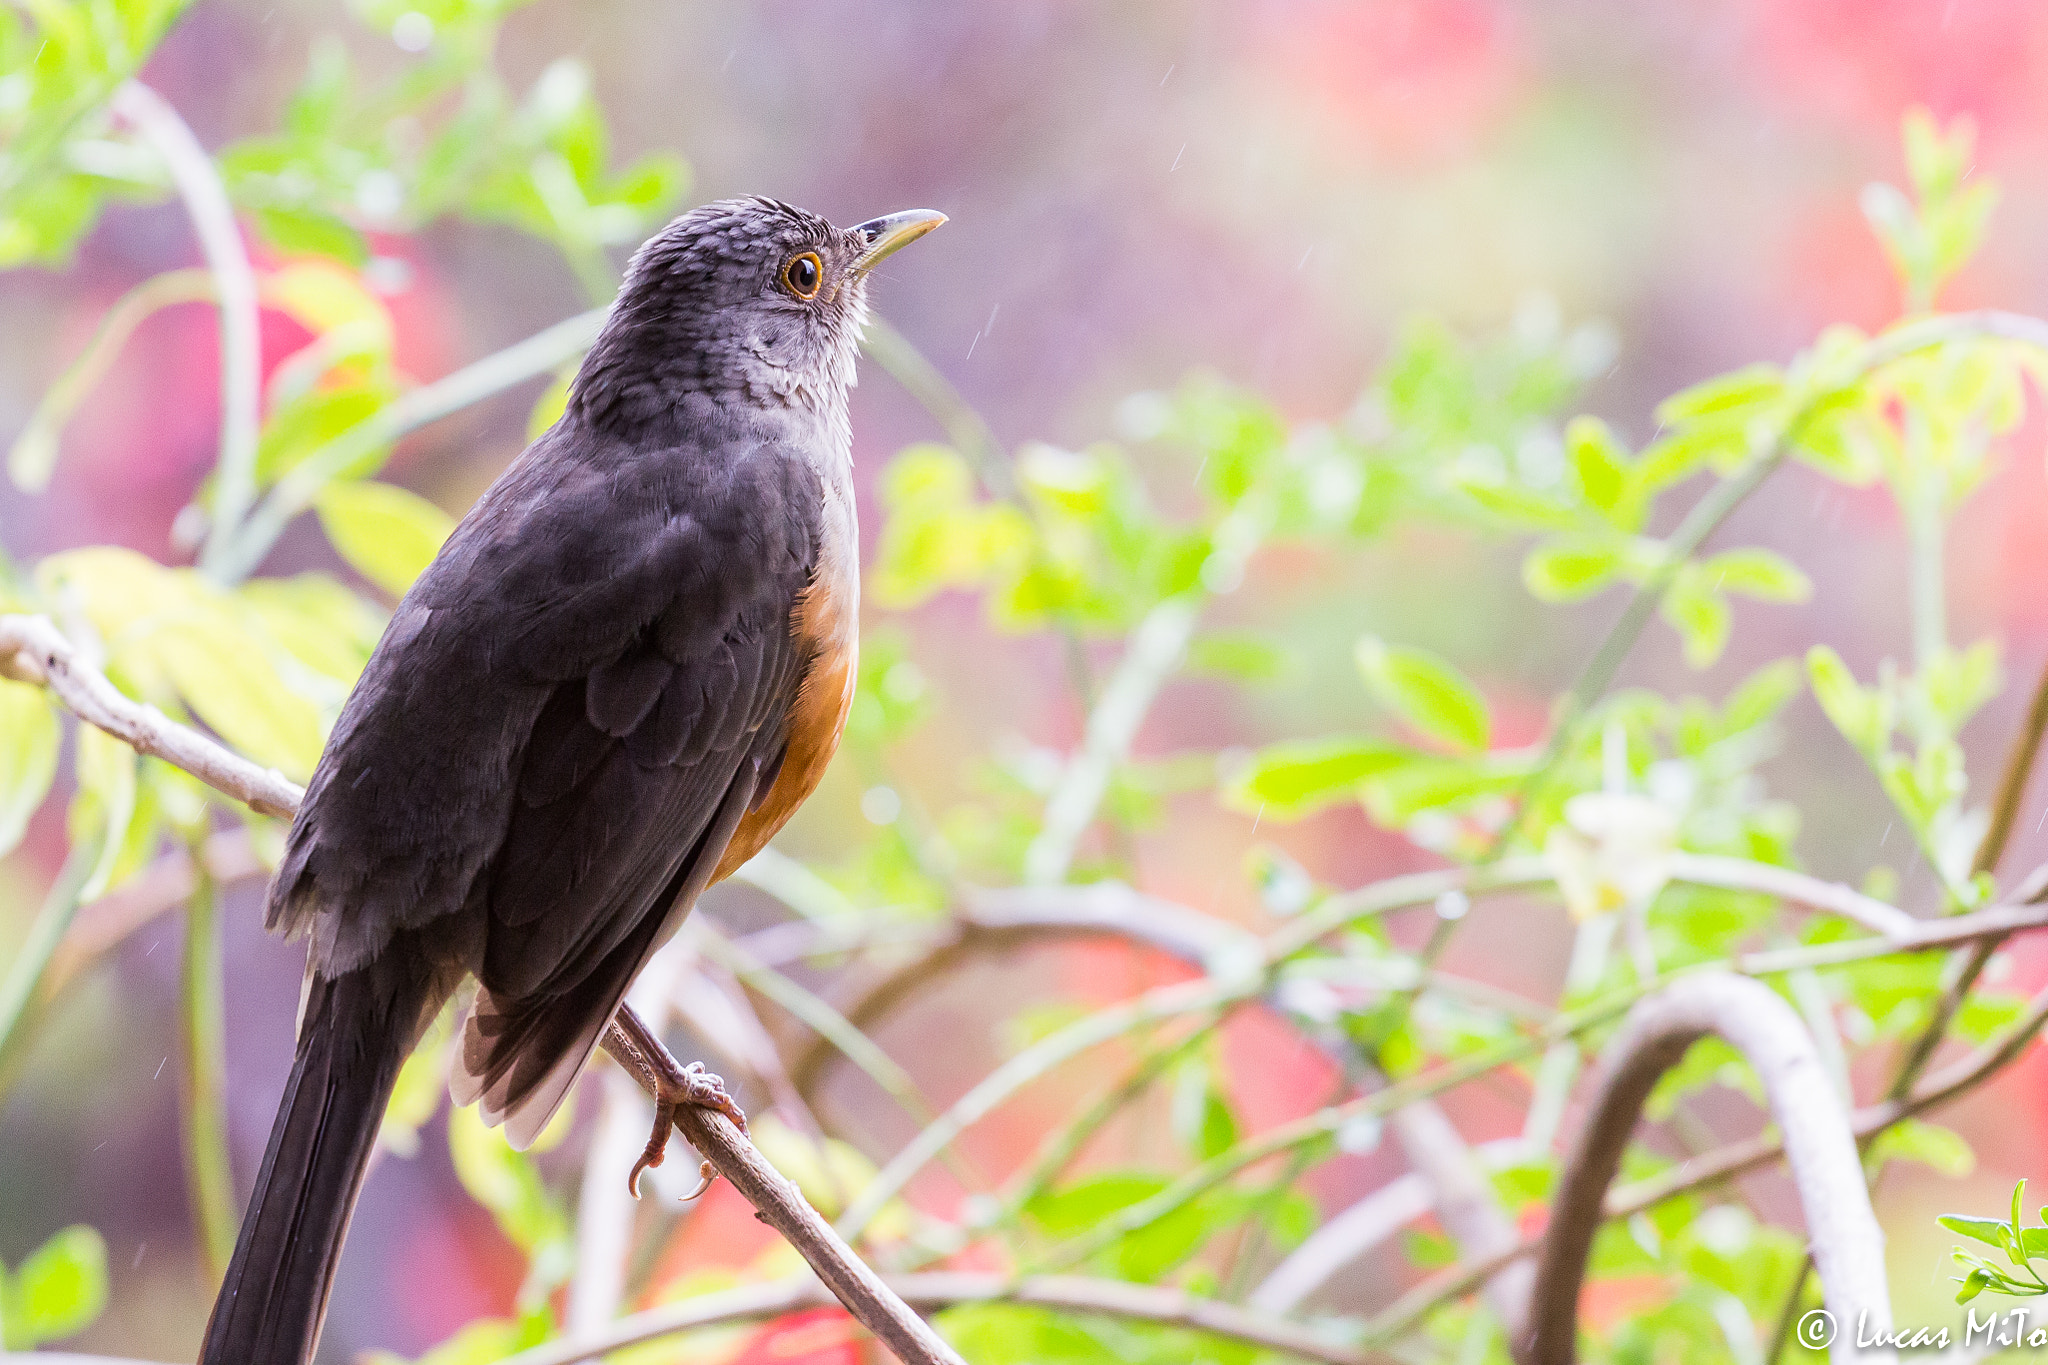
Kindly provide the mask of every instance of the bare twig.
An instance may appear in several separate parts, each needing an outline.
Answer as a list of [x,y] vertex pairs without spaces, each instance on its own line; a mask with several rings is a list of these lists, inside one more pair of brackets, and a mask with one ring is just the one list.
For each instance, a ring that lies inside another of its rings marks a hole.
[[864,350],[938,422],[951,444],[973,464],[981,481],[990,492],[1011,502],[1021,498],[1004,449],[979,413],[901,333],[880,316],[869,317]]
[[[1431,1193],[1436,1215],[1464,1258],[1486,1257],[1520,1244],[1518,1229],[1505,1213],[1471,1147],[1435,1102],[1423,1100],[1395,1111],[1387,1120],[1411,1167]],[[1532,1301],[1533,1269],[1519,1265],[1506,1268],[1487,1284],[1485,1296],[1511,1342],[1520,1335]]]
[[289,817],[304,794],[302,789],[274,769],[265,769],[167,718],[158,708],[130,700],[82,659],[75,647],[46,618],[0,615],[0,674],[45,686],[79,718],[111,734],[142,754],[158,757],[192,774],[207,784],[265,815]]
[[1560,1178],[1533,1290],[1527,1335],[1512,1339],[1516,1357],[1524,1365],[1569,1365],[1576,1359],[1578,1299],[1593,1238],[1603,1219],[1602,1203],[1651,1090],[1702,1036],[1715,1033],[1745,1055],[1764,1089],[1783,1134],[1827,1303],[1837,1322],[1857,1329],[1841,1338],[1835,1359],[1893,1359],[1890,1349],[1857,1354],[1851,1343],[1857,1332],[1888,1333],[1890,1306],[1882,1255],[1883,1237],[1871,1208],[1849,1119],[1835,1098],[1813,1044],[1795,1012],[1764,985],[1725,973],[1700,973],[1674,982],[1636,1004],[1607,1050],[1589,1116]]
[[2009,749],[1992,805],[1992,815],[1974,856],[1971,871],[1973,876],[1995,872],[2009,841],[2020,807],[2024,799],[2048,723],[2048,667],[2044,667],[2033,692],[2020,732]]
[[260,425],[261,362],[258,294],[255,276],[218,168],[171,105],[146,85],[130,79],[115,92],[110,108],[133,127],[160,154],[191,220],[213,281],[220,312],[222,425],[211,529],[201,561],[210,572],[218,570],[231,538],[255,498],[257,445]]
[[[969,1303],[1008,1302],[1191,1329],[1329,1365],[1372,1365],[1386,1361],[1383,1355],[1320,1337],[1295,1323],[1174,1289],[1085,1277],[1047,1276],[1013,1280],[993,1274],[929,1273],[887,1277],[886,1283],[908,1303],[931,1311]],[[506,1358],[500,1365],[562,1365],[668,1335],[721,1324],[775,1317],[832,1302],[820,1284],[807,1278],[786,1280],[697,1296],[620,1319],[604,1331],[544,1345]]]
[[[851,1314],[895,1352],[904,1365],[964,1365],[957,1353],[870,1268],[808,1203],[794,1184],[779,1173],[724,1114],[686,1104],[674,1110],[674,1128],[752,1203],[764,1221],[777,1230],[798,1251]],[[653,1055],[660,1043],[628,1006],[623,1005],[603,1044],[654,1095],[656,1087]]]
[[1052,884],[1064,880],[1082,836],[1093,821],[1117,764],[1122,761],[1160,689],[1179,666],[1200,615],[1203,594],[1190,592],[1161,602],[1141,621],[1090,712],[1080,748],[1070,758],[1046,803],[1040,830],[1025,851],[1024,878],[1030,884]]
[[[1271,1313],[1292,1313],[1338,1272],[1390,1238],[1435,1207],[1435,1194],[1419,1173],[1411,1171],[1383,1185],[1322,1223],[1246,1298],[1248,1305]],[[1530,1149],[1521,1138],[1504,1138],[1477,1145],[1470,1150],[1482,1170],[1494,1170],[1523,1159]],[[1490,1261],[1521,1246],[1520,1237],[1484,1256],[1465,1259]]]
[[1875,932],[1896,938],[1911,936],[1922,923],[1900,909],[1838,882],[1829,882],[1789,869],[1738,858],[1680,852],[1671,855],[1670,868],[1672,880],[1702,886],[1764,894],[1801,906],[1845,918]]

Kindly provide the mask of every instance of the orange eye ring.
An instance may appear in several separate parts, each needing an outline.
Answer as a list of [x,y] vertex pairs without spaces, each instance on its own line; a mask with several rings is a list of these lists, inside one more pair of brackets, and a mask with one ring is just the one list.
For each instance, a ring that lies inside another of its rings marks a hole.
[[817,297],[823,282],[822,262],[817,253],[806,251],[791,258],[782,269],[781,283],[794,297],[807,302]]

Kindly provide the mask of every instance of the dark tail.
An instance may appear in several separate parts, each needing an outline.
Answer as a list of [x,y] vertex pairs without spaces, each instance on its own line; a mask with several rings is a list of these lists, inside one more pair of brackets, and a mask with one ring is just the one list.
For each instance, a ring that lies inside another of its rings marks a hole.
[[304,1365],[313,1357],[343,1240],[396,1076],[439,993],[417,947],[400,938],[366,967],[331,980],[312,980],[296,1057],[229,1268],[207,1329],[199,1365]]

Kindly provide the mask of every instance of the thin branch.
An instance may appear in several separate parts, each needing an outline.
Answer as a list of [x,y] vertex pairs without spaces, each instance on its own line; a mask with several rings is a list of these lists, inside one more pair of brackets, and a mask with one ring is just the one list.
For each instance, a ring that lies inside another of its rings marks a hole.
[[712,930],[700,931],[699,945],[705,956],[728,971],[743,984],[775,1003],[866,1074],[917,1123],[931,1123],[933,1110],[918,1088],[915,1079],[886,1051],[821,998],[787,976],[759,962],[737,944]]
[[110,108],[133,127],[160,154],[191,220],[214,284],[220,312],[222,426],[210,532],[201,560],[204,567],[217,574],[232,537],[255,499],[257,450],[261,413],[261,360],[258,292],[254,272],[218,169],[173,107],[148,86],[130,79],[115,92]]
[[1993,802],[1991,818],[1974,856],[1971,871],[1973,876],[1995,872],[2009,841],[2035,765],[2048,724],[2048,667],[2044,667],[2036,685],[2020,730],[2008,752]]
[[111,734],[142,754],[163,759],[260,813],[278,817],[291,816],[304,791],[274,769],[264,769],[165,716],[157,707],[135,702],[116,689],[103,674],[86,663],[74,646],[44,617],[0,616],[0,675],[45,686],[79,718]]
[[1670,865],[1672,880],[1702,886],[1759,893],[1850,920],[1875,932],[1894,938],[1908,937],[1919,929],[1923,923],[1900,909],[1838,882],[1830,882],[1788,869],[1738,858],[1682,852],[1671,854]]
[[1610,1020],[1633,1004],[1642,992],[1629,991],[1562,1016],[1535,1036],[1512,1039],[1483,1047],[1377,1091],[1276,1126],[1196,1166],[1156,1194],[1125,1207],[1102,1219],[1091,1230],[1054,1249],[1041,1263],[1043,1269],[1061,1269],[1080,1262],[1188,1204],[1248,1168],[1270,1158],[1306,1148],[1332,1148],[1341,1132],[1359,1122],[1382,1120],[1403,1107],[1454,1089],[1494,1070],[1532,1056],[1556,1038],[1573,1035]]
[[175,304],[218,300],[213,277],[205,268],[180,268],[157,274],[130,289],[109,308],[83,352],[53,382],[8,450],[8,473],[19,488],[39,493],[48,483],[59,452],[62,431],[77,408],[107,371],[137,327],[157,311]]
[[977,410],[961,396],[930,361],[884,318],[870,316],[864,350],[938,422],[952,446],[969,459],[987,490],[1005,500],[1020,501],[1020,494],[1003,447]]
[[[804,1258],[850,1313],[889,1347],[905,1365],[964,1365],[957,1353],[865,1264],[804,1198],[794,1183],[780,1174],[724,1114],[687,1104],[674,1108],[674,1128],[723,1175]],[[657,1051],[672,1069],[674,1064],[629,1006],[622,1005],[603,1045],[654,1096]]]
[[[927,1273],[887,1277],[886,1283],[908,1303],[931,1312],[963,1304],[1006,1302],[1189,1329],[1329,1365],[1385,1365],[1387,1357],[1330,1340],[1286,1320],[1173,1289],[1089,1277],[1047,1276],[1013,1280],[994,1274]],[[564,1365],[632,1345],[691,1330],[774,1317],[832,1303],[822,1286],[806,1277],[700,1295],[620,1319],[602,1331],[546,1344],[505,1358],[499,1365]]]
[[1134,630],[1125,651],[1089,713],[1080,749],[1070,757],[1045,805],[1041,827],[1027,849],[1024,861],[1024,880],[1038,886],[1064,881],[1082,836],[1093,821],[1115,769],[1125,756],[1161,688],[1180,664],[1200,615],[1203,594],[1193,592],[1167,599],[1153,608]]
[[[1519,1232],[1502,1207],[1472,1148],[1435,1102],[1423,1100],[1394,1111],[1388,1124],[1413,1170],[1428,1188],[1439,1221],[1465,1259],[1487,1256],[1519,1245]],[[1534,1272],[1519,1265],[1507,1268],[1489,1282],[1484,1295],[1510,1341],[1522,1332],[1532,1299]]]
[[1247,981],[1221,984],[1204,979],[1156,989],[1136,999],[1106,1008],[1060,1029],[1013,1056],[978,1083],[899,1151],[838,1220],[843,1235],[856,1238],[882,1209],[903,1190],[907,1183],[960,1135],[1014,1093],[1072,1057],[1135,1030],[1188,1014],[1219,1008],[1261,993],[1261,979],[1254,977]]
[[[1892,1322],[1882,1254],[1883,1236],[1872,1210],[1848,1116],[1835,1098],[1814,1045],[1795,1012],[1773,991],[1754,981],[1722,973],[1699,973],[1674,982],[1636,1004],[1605,1053],[1590,1114],[1561,1175],[1531,1297],[1528,1334],[1510,1339],[1521,1365],[1569,1365],[1576,1360],[1578,1303],[1592,1241],[1603,1220],[1602,1200],[1620,1165],[1650,1091],[1701,1037],[1715,1033],[1743,1054],[1761,1083],[1786,1144],[1827,1306],[1839,1323],[1855,1325],[1855,1335],[1887,1333]],[[1859,1355],[1845,1342],[1836,1359],[1892,1359],[1889,1349]]]

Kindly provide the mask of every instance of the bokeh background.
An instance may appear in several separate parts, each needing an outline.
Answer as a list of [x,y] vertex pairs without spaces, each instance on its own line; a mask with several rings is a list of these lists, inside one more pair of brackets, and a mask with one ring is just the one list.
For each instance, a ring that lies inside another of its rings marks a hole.
[[[565,52],[589,65],[621,155],[670,149],[692,168],[687,201],[767,192],[850,222],[897,207],[935,206],[953,222],[883,272],[877,305],[987,418],[999,437],[1079,446],[1114,433],[1121,398],[1212,369],[1306,418],[1344,411],[1405,317],[1426,311],[1472,331],[1602,324],[1613,358],[1581,400],[1635,442],[1652,435],[1658,398],[1751,359],[1783,360],[1831,321],[1876,327],[1899,313],[1897,285],[1857,207],[1867,181],[1899,177],[1898,120],[1914,103],[1977,121],[1979,170],[2004,186],[1987,246],[1944,301],[2048,313],[2048,10],[2028,0],[1742,0],[1679,6],[1612,0],[1266,0],[1095,5],[1063,0],[891,4],[540,0],[509,21],[498,59],[516,89]],[[175,926],[162,920],[71,993],[0,1116],[0,1258],[11,1262],[58,1226],[86,1220],[110,1239],[114,1305],[79,1347],[167,1358],[191,1350],[204,1319],[175,1133]],[[1482,683],[1508,742],[1526,742],[1619,604],[1610,596],[1569,610],[1531,610],[1511,559],[1450,535],[1408,537],[1361,560],[1269,553],[1227,611],[1282,627],[1296,654],[1280,683],[1255,695],[1192,681],[1170,689],[1139,740],[1141,754],[1242,744],[1356,726],[1366,704],[1347,652],[1365,629],[1441,650]],[[0,490],[0,540],[21,561],[73,545],[117,543],[169,560],[171,521],[216,453],[216,349],[212,311],[184,307],[148,322],[70,431],[55,483],[40,499]],[[1705,677],[1688,675],[1667,631],[1648,635],[1624,678],[1717,694],[1759,662],[1828,641],[1864,676],[1907,649],[1901,533],[1888,503],[1791,470],[1745,507],[1727,538],[1790,549],[1817,582],[1807,605],[1740,608],[1734,648]],[[469,1318],[509,1306],[520,1264],[429,1142],[415,1160],[381,1162],[361,1206],[327,1335],[335,1357],[371,1344],[415,1354]],[[935,804],[974,779],[964,758],[1003,744],[1067,747],[1080,725],[1051,644],[993,634],[971,602],[947,597],[895,623],[932,680],[936,717],[906,749],[896,780]],[[382,241],[403,369],[430,379],[588,306],[556,254],[511,230],[456,224]],[[2048,517],[2038,420],[2028,422],[1994,482],[1965,509],[1951,548],[1954,638],[2004,637],[2009,687],[1966,735],[1981,790],[2048,649]],[[210,146],[274,127],[318,32],[340,31],[369,70],[406,58],[342,9],[294,0],[201,0],[145,70]],[[114,298],[147,275],[199,259],[178,207],[112,209],[67,269],[0,274],[0,435],[11,436]],[[1878,1192],[1902,1322],[1947,1302],[1944,1208],[1993,1209],[2039,1162],[2048,1075],[2030,1062],[1952,1115],[1980,1155],[1966,1182],[1902,1172]],[[957,1096],[1005,1047],[1001,1021],[1020,1004],[1115,998],[1161,978],[1159,966],[1101,948],[1027,953],[962,977],[880,1037],[936,1098]],[[256,1162],[288,1061],[301,951],[261,935],[255,885],[229,901],[231,1137],[239,1170]],[[1798,848],[1809,869],[1852,880],[1888,860],[1927,898],[1863,767],[1804,699],[1769,778],[1809,812]],[[1253,823],[1198,795],[1137,846],[1145,886],[1206,911],[1257,922],[1243,870]],[[537,383],[409,437],[387,475],[459,513],[521,447]],[[1525,905],[1460,938],[1453,961],[1473,975],[1554,990],[1569,930],[1559,908]],[[1254,1125],[1311,1105],[1329,1077],[1286,1032],[1250,1021],[1229,1036],[1242,1109]],[[1418,855],[1349,809],[1260,833],[1336,884],[1389,874]],[[872,365],[855,400],[856,459],[865,498],[888,455],[935,432],[930,417]],[[0,870],[0,953],[15,944],[63,852],[60,802]],[[785,837],[788,852],[826,861],[861,836],[863,777],[842,767]],[[976,1159],[1004,1170],[1084,1087],[1084,1078],[1030,1094],[1011,1120],[972,1135]],[[873,1153],[904,1139],[904,1119],[852,1080],[831,1101]],[[1387,1176],[1384,1160],[1333,1161],[1313,1189],[1334,1210]],[[1474,1139],[1499,1135],[1513,1108],[1477,1094],[1452,1106]],[[303,526],[271,558],[274,571],[333,564],[324,540]],[[705,1245],[752,1234],[716,1202],[695,1213]],[[2024,818],[2009,867],[2048,857],[2048,830]],[[2048,955],[2019,949],[2004,968],[2019,987],[2048,978]],[[306,339],[269,313],[265,352],[274,360]],[[707,903],[744,923],[749,892],[730,889]],[[1775,1208],[1790,1188],[1766,1176],[1749,1195]]]

